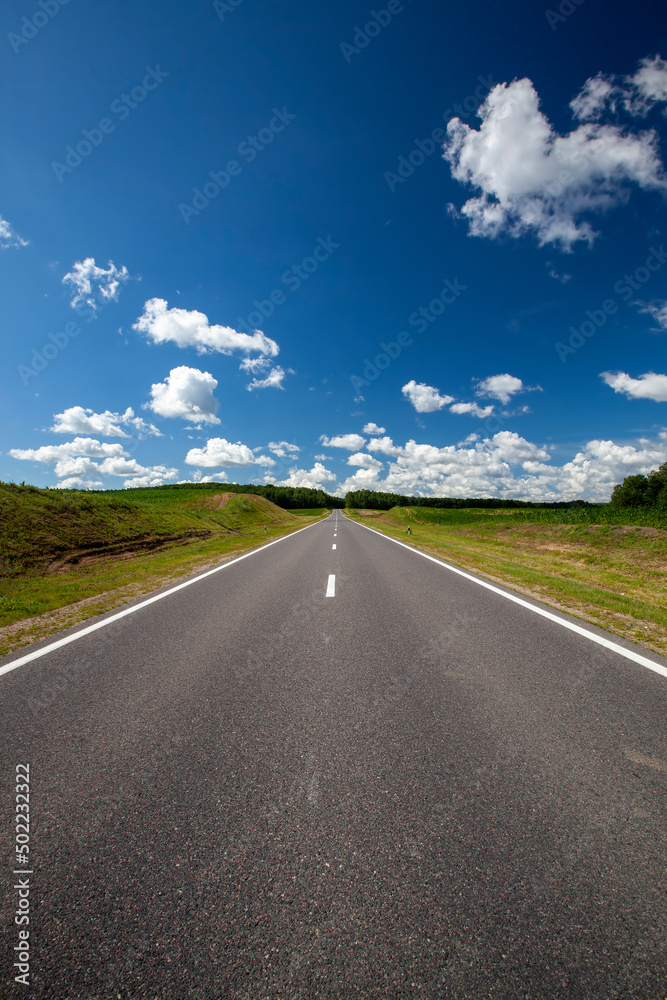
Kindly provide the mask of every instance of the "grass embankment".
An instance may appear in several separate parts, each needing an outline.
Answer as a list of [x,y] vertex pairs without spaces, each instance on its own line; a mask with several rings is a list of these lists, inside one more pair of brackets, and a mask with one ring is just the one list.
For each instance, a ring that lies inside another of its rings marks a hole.
[[212,491],[149,489],[92,493],[46,490],[0,482],[0,656],[132,600],[166,584],[303,527],[309,519],[278,507],[261,496]]
[[[576,510],[509,510],[394,508],[387,512],[345,511],[375,528],[427,552],[510,587],[656,651],[667,654],[667,517],[650,512],[622,511],[601,507]],[[407,537],[408,525],[413,533]]]

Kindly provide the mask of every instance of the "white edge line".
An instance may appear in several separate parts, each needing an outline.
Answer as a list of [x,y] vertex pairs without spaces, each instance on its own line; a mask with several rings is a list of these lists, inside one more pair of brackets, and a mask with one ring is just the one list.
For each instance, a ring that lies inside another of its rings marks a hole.
[[530,603],[464,571],[442,560],[425,553],[418,549],[357,521],[349,519],[349,521],[418,555],[482,587],[540,615],[545,618],[558,624],[653,671],[662,676],[667,678],[667,667],[657,663],[602,636],[597,635],[578,625]]
[[222,564],[163,592],[147,599],[138,604],[123,610],[101,621],[86,627],[75,633],[64,637],[46,646],[25,655],[0,667],[0,676],[16,669],[30,662],[71,643],[106,626],[169,596],[241,561],[257,554],[306,530],[321,522],[315,522],[288,535],[266,544],[261,545],[251,551]]

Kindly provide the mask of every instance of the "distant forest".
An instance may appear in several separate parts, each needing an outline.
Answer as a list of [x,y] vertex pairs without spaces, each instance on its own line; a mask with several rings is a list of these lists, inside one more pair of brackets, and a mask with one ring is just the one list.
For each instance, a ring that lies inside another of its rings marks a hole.
[[471,508],[494,509],[517,508],[568,509],[596,506],[586,501],[578,500],[566,502],[534,502],[511,499],[483,498],[414,497],[396,494],[363,490],[347,493],[344,505],[349,508],[360,509],[376,509],[387,510],[395,506],[408,506],[438,508]]

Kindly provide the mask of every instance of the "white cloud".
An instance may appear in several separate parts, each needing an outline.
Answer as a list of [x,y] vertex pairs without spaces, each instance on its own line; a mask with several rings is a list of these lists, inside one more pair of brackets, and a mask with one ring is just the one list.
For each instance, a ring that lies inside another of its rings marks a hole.
[[92,409],[84,408],[80,406],[73,406],[54,416],[55,423],[50,429],[54,433],[97,434],[103,437],[122,437],[126,439],[129,435],[123,430],[123,426],[131,427],[140,435],[161,436],[159,430],[153,425],[135,416],[132,408],[128,407],[123,414],[106,411],[102,413],[95,413]]
[[359,452],[350,456],[347,461],[347,464],[351,466],[358,466],[364,469],[377,471],[383,467],[383,464],[368,454]]
[[255,358],[247,357],[242,360],[239,366],[240,369],[254,374],[260,373],[266,371],[270,366],[270,362],[265,356],[260,356]]
[[476,392],[476,396],[494,398],[506,405],[510,400],[512,396],[524,391],[528,391],[520,378],[505,373],[488,377],[479,381]]
[[228,482],[228,475],[224,472],[220,472],[204,476],[194,477],[194,481],[203,483],[222,482]]
[[402,392],[414,407],[416,411],[422,413],[433,412],[441,409],[445,406],[454,401],[454,397],[446,395],[442,396],[437,388],[412,380],[402,387]]
[[88,438],[76,438],[72,441],[58,445],[48,445],[35,449],[11,449],[9,453],[11,457],[21,460],[29,460],[50,464],[71,456],[99,457],[103,458],[108,457],[124,456],[127,454],[121,444],[112,444],[102,443],[96,440]]
[[7,220],[0,216],[0,248],[5,249],[27,246],[29,241],[22,239]]
[[206,315],[196,310],[188,310],[176,307],[169,309],[166,300],[154,298],[144,303],[144,312],[132,327],[137,331],[143,333],[154,343],[163,343],[172,342],[181,348],[194,347],[198,353],[216,352],[230,356],[235,350],[247,354],[255,352],[273,357],[279,353],[279,348],[276,342],[265,336],[263,332],[256,330],[250,335],[219,325],[210,325]]
[[667,62],[658,55],[654,57],[646,57],[642,59],[636,72],[629,80],[630,91],[629,110],[635,114],[645,115],[655,104],[667,102]]
[[667,329],[667,300],[656,300],[652,302],[640,302],[634,303],[640,307],[639,312],[651,315],[658,324],[658,329],[663,330]]
[[552,266],[548,272],[549,276],[560,282],[561,284],[565,284],[572,279],[572,275],[568,273],[559,274]]
[[367,446],[367,451],[375,451],[395,457],[399,456],[402,452],[401,447],[394,445],[392,440],[388,435],[380,438],[375,438],[370,441]]
[[151,385],[151,400],[146,406],[154,412],[166,418],[179,418],[199,426],[203,424],[219,424],[221,420],[215,415],[219,405],[213,394],[219,382],[209,373],[185,366],[180,366],[171,370],[165,381]]
[[95,490],[104,488],[104,484],[102,481],[94,480],[87,480],[77,477],[73,477],[61,480],[58,484],[58,488],[63,489]]
[[247,387],[249,391],[260,388],[272,388],[284,389],[282,383],[286,373],[281,366],[274,366],[264,379],[255,378]]
[[[163,466],[157,466],[144,470],[145,475],[138,475],[124,481],[122,486],[126,489],[140,487],[148,487],[161,486],[166,482],[173,481],[178,476],[178,470],[167,468]],[[114,473],[119,475],[122,473]]]
[[365,445],[365,440],[360,434],[348,433],[350,434],[339,435],[329,439],[326,435],[322,435],[319,440],[326,447],[334,447],[354,451],[358,450]]
[[582,121],[596,120],[608,105],[615,103],[615,97],[617,90],[612,77],[599,73],[594,77],[587,79],[581,90],[569,104],[575,117]]
[[335,483],[337,478],[335,474],[323,466],[320,462],[316,462],[311,470],[300,469],[296,468],[291,469],[288,477],[284,480],[277,482],[276,485],[298,487],[327,490],[326,484]]
[[482,407],[473,402],[461,402],[453,404],[450,408],[450,412],[461,415],[465,414],[484,419],[493,413],[493,405]]
[[255,464],[263,466],[273,464],[273,460],[265,456],[256,456],[248,446],[240,442],[232,443],[223,438],[210,438],[204,448],[193,448],[187,454],[185,460],[186,464],[209,468],[218,466],[227,467],[246,467]]
[[382,435],[386,432],[384,427],[380,427],[376,424],[371,422],[366,424],[363,428],[363,433],[370,435]]
[[461,183],[470,184],[481,193],[465,202],[460,213],[468,219],[471,236],[496,237],[503,233],[515,237],[534,233],[539,245],[554,244],[567,251],[580,240],[591,244],[597,235],[583,215],[605,211],[627,199],[632,183],[646,190],[665,189],[666,184],[655,133],[646,131],[634,135],[615,125],[585,123],[561,137],[540,111],[538,96],[529,78],[495,85],[478,112],[482,122],[478,131],[455,118],[448,125],[443,157],[450,162],[452,176]]
[[54,471],[57,477],[83,477],[89,475],[99,475],[101,471],[100,465],[88,457],[67,455],[57,460],[54,466]]
[[[106,475],[121,476],[132,475],[149,477],[151,485],[159,485],[166,481],[176,479],[179,470],[163,466],[145,467],[129,457],[120,444],[107,444],[88,438],[76,438],[72,441],[59,445],[49,445],[34,449],[13,449],[8,453],[15,459],[37,461],[47,464],[54,464],[54,471],[57,477],[64,478],[63,483],[82,488],[81,483],[88,483],[89,487],[103,487],[101,482],[83,479],[87,475]],[[100,463],[92,461],[92,458],[104,459]]]
[[667,402],[667,375],[650,372],[644,374],[635,379],[628,374],[621,372],[605,372],[600,375],[606,384],[610,386],[616,392],[621,393],[632,399],[648,399],[658,402]]
[[96,266],[94,258],[87,258],[82,261],[75,262],[71,271],[62,278],[63,284],[69,284],[75,293],[70,303],[73,309],[85,305],[96,311],[100,302],[118,301],[121,285],[126,283],[131,278],[125,265],[118,269],[110,260],[106,269]]
[[660,432],[657,442],[642,438],[636,445],[597,440],[591,441],[569,461],[560,466],[551,464],[549,450],[533,443],[513,432],[503,431],[489,438],[469,442],[471,447],[457,446],[438,447],[409,441],[403,446],[395,445],[389,437],[369,442],[368,448],[389,455],[394,459],[383,479],[372,469],[361,469],[338,486],[337,492],[342,495],[348,490],[367,488],[410,495],[469,497],[506,497],[538,501],[583,499],[607,501],[614,486],[630,474],[645,473],[667,460],[667,431]]
[[607,111],[616,114],[621,107],[632,116],[645,117],[656,105],[667,102],[667,62],[658,55],[641,59],[638,70],[631,76],[617,77],[601,74],[587,80],[581,92],[573,100],[570,105],[575,116],[581,121],[598,121]]
[[297,445],[284,441],[277,442],[269,442],[268,447],[269,450],[278,457],[287,457],[289,453],[291,455],[298,453],[300,449]]

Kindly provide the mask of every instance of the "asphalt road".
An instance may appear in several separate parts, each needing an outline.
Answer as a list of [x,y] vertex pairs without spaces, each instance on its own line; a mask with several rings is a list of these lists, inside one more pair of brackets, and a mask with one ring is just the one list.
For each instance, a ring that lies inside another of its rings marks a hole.
[[[667,994],[664,807],[667,773],[666,678],[334,513],[331,517],[0,676],[2,882],[0,996],[67,1000],[329,998],[531,998],[662,1000]],[[30,763],[30,867],[22,869],[14,854],[15,765]],[[13,983],[20,925],[15,924],[21,881],[29,883],[30,987]]]

